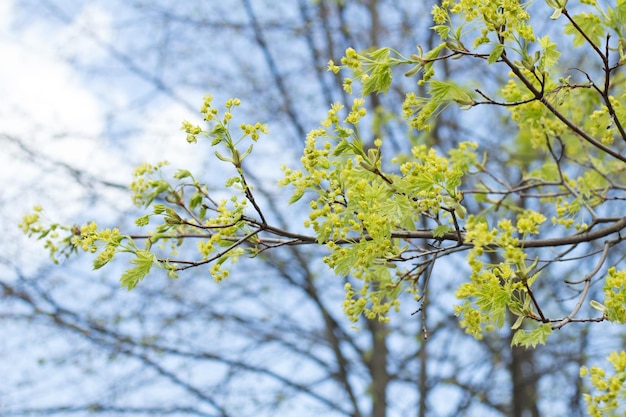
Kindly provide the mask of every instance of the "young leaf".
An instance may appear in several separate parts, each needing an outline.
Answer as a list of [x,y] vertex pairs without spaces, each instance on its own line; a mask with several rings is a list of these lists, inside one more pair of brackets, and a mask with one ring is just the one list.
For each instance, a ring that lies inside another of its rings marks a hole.
[[199,206],[202,202],[204,198],[203,194],[199,192],[195,192],[190,198],[189,203],[189,208],[194,209]]
[[496,62],[500,57],[501,56],[504,49],[504,45],[499,43],[498,43],[491,52],[488,58],[488,64],[491,64]]
[[511,342],[511,346],[521,346],[527,348],[531,347],[534,348],[539,344],[545,344],[548,336],[552,333],[552,329],[549,323],[543,323],[535,329],[529,331],[521,329],[516,331]]
[[291,197],[289,201],[289,204],[292,204],[298,201],[303,197],[305,190],[303,189],[296,189]]
[[231,162],[232,164],[233,160],[230,158],[226,157],[222,155],[217,151],[215,151],[215,153],[216,157],[222,161],[227,162]]
[[591,307],[603,313],[603,314],[606,313],[607,309],[604,305],[599,302],[595,300],[591,300],[590,303]]
[[542,47],[543,51],[539,60],[539,69],[542,71],[552,68],[556,65],[561,54],[557,49],[557,44],[551,41],[547,35],[538,39],[538,44]]
[[449,226],[445,225],[439,225],[433,229],[433,237],[438,238],[442,238],[445,234],[446,233],[452,230]]
[[511,327],[512,330],[518,330],[521,325],[525,317],[523,316],[525,315],[519,315],[515,322]]
[[156,256],[152,253],[145,250],[137,250],[136,254],[136,258],[131,260],[130,262],[136,265],[136,266],[124,272],[121,277],[121,285],[129,290],[129,291],[135,288],[138,283],[150,272],[152,266],[156,261]]
[[174,175],[173,177],[176,179],[182,179],[187,177],[191,177],[192,175],[188,170],[184,169],[179,169]]

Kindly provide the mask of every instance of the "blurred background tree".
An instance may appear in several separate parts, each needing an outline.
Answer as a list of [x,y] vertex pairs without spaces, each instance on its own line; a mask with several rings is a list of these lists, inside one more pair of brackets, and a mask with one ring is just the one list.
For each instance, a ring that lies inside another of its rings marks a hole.
[[[366,320],[356,332],[340,310],[345,279],[334,277],[319,260],[320,249],[287,246],[236,266],[229,280],[217,286],[206,271],[190,270],[175,282],[163,276],[152,277],[131,293],[119,290],[119,269],[87,274],[85,261],[69,260],[61,266],[49,266],[38,251],[17,237],[17,218],[37,202],[56,220],[99,219],[118,226],[134,216],[125,182],[135,164],[167,159],[180,166],[196,166],[219,188],[226,175],[207,165],[212,152],[208,147],[188,150],[179,127],[182,119],[198,119],[198,104],[208,91],[219,101],[239,96],[246,118],[270,123],[271,139],[257,149],[261,162],[251,173],[276,224],[292,224],[299,217],[286,207],[287,192],[270,188],[280,176],[275,157],[296,159],[308,131],[318,125],[332,101],[352,105],[342,88],[342,78],[326,70],[329,59],[339,61],[347,47],[362,50],[384,45],[411,54],[418,43],[429,49],[435,42],[430,9],[437,1],[345,0],[119,1],[24,0],[14,3],[6,34],[23,48],[62,62],[71,69],[71,77],[99,103],[91,117],[96,127],[69,118],[64,126],[31,111],[31,107],[4,107],[0,120],[18,117],[27,122],[0,128],[6,160],[26,175],[4,172],[2,207],[4,240],[1,260],[0,347],[4,383],[0,388],[0,415],[25,415],[326,416],[498,416],[583,415],[578,367],[622,344],[623,336],[608,325],[564,327],[547,346],[532,350],[510,348],[507,333],[477,341],[464,334],[452,312],[453,292],[468,272],[452,257],[431,272],[430,292],[439,294],[422,306],[406,304],[389,325]],[[395,152],[407,151],[416,142],[437,147],[474,139],[505,162],[516,149],[506,149],[504,138],[515,136],[503,112],[495,109],[470,131],[467,116],[448,109],[430,134],[407,134],[393,114],[400,114],[405,91],[422,88],[407,77],[385,95],[372,96],[367,105],[374,118],[367,138],[384,135]],[[488,82],[492,74],[447,63],[442,71]],[[500,175],[514,182],[519,167],[506,164]],[[58,92],[58,107],[43,108],[63,114],[65,96]],[[533,164],[531,150],[519,160],[521,165]],[[427,317],[427,342],[420,317]],[[564,277],[576,271],[561,268]],[[426,315],[412,315],[420,306]],[[39,43],[48,34],[49,42]]]

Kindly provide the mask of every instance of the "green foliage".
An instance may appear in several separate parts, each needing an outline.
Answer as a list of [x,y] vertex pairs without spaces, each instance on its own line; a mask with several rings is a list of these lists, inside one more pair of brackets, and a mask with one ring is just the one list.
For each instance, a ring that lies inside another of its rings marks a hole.
[[[602,24],[602,19],[598,15],[591,13],[582,13],[573,17],[574,22],[567,25],[565,32],[566,33],[574,36],[574,40],[573,44],[577,47],[586,44],[588,39],[596,45],[598,45],[604,34],[605,29]],[[580,31],[576,28],[578,27],[582,30]]]
[[[459,303],[454,309],[462,327],[476,338],[510,325],[513,344],[531,348],[544,343],[552,331],[570,323],[608,320],[619,323],[626,322],[626,276],[611,264],[609,253],[622,239],[620,233],[626,222],[613,202],[623,200],[626,184],[624,76],[620,73],[626,42],[621,36],[626,20],[626,0],[604,9],[591,0],[583,1],[588,10],[571,17],[564,0],[547,0],[543,12],[552,13],[551,25],[557,25],[571,37],[571,44],[562,47],[547,35],[536,36],[525,2],[514,0],[457,1],[445,0],[433,8],[434,31],[441,38],[433,49],[405,55],[388,47],[359,52],[349,47],[339,66],[330,60],[328,70],[344,75],[343,89],[353,96],[351,104],[333,103],[321,125],[308,133],[299,166],[286,167],[280,184],[293,190],[289,203],[308,205],[307,234],[300,234],[269,224],[249,182],[244,162],[261,136],[269,133],[265,123],[234,123],[238,99],[228,99],[222,111],[212,105],[212,96],[206,96],[200,110],[207,125],[203,127],[182,122],[188,143],[209,140],[217,160],[234,173],[224,184],[231,197],[216,202],[204,183],[185,168],[167,178],[166,162],[138,166],[131,187],[134,202],[147,211],[134,222],[147,233],[122,235],[117,229],[99,230],[94,223],[77,228],[45,223],[40,209],[24,217],[21,227],[30,235],[43,239],[54,260],[81,250],[97,254],[93,268],[101,268],[120,253],[131,253],[133,266],[122,275],[122,285],[131,290],[156,267],[166,270],[172,278],[185,269],[207,265],[216,282],[228,276],[230,266],[242,256],[251,256],[283,245],[316,244],[326,247],[325,263],[336,275],[354,277],[356,282],[345,286],[344,312],[355,323],[362,317],[387,322],[405,292],[422,301],[434,266],[440,258],[465,251],[469,273],[455,293]],[[394,83],[394,67],[404,67],[405,76],[417,78],[415,91],[407,91],[401,113],[408,138],[416,130],[427,135],[450,107],[477,112],[496,107],[508,112],[515,133],[501,139],[501,151],[508,152],[509,160],[502,166],[475,142],[442,143],[436,148],[416,144],[406,153],[389,155],[384,136],[365,146],[362,131],[384,132],[381,119],[368,120],[367,95],[386,93]],[[583,242],[593,247],[585,257],[598,259],[598,267],[578,280],[581,298],[567,317],[552,317],[544,309],[553,294],[542,294],[537,282],[549,274],[539,273],[566,258],[553,247],[574,247]],[[468,79],[452,79],[439,74],[441,64],[454,59],[462,66],[493,71],[493,80],[506,80],[500,85],[468,85]],[[607,271],[603,302],[592,302],[602,317],[577,318],[594,276],[601,270]],[[559,60],[575,46],[589,46],[593,68],[560,69]],[[194,246],[196,256],[175,260],[180,245]],[[606,35],[618,33],[617,40]],[[146,242],[140,250],[137,241]]]
[[120,280],[122,287],[126,287],[129,291],[136,287],[138,283],[148,275],[152,267],[156,262],[156,256],[151,252],[144,250],[136,250],[136,257],[129,262],[136,265],[135,267],[129,269],[123,273]]
[[545,323],[540,325],[536,328],[532,330],[522,330],[515,333],[511,343],[513,345],[521,346],[527,348],[535,348],[539,344],[545,344],[548,337],[552,332],[552,328],[550,324]]
[[617,271],[615,267],[611,267],[608,271],[608,276],[603,287],[605,298],[604,306],[606,307],[605,315],[609,321],[616,322],[622,324],[626,323],[626,271],[623,270]]
[[[57,224],[48,224],[42,217],[44,209],[40,206],[34,206],[33,212],[24,216],[19,226],[25,234],[30,237],[36,236],[38,240],[44,241],[44,248],[49,251],[50,257],[55,264],[59,263],[59,259],[65,257],[69,257],[72,253],[76,252],[76,247],[71,244],[71,235],[80,232],[76,227],[68,227]],[[60,232],[65,232],[65,237],[61,236]]]
[[626,411],[624,404],[626,404],[626,352],[622,351],[620,352],[612,352],[607,358],[608,362],[613,366],[613,373],[609,376],[603,368],[596,366],[589,368],[585,366],[581,368],[580,373],[581,377],[588,377],[591,384],[596,392],[593,394],[583,394],[588,407],[587,411],[591,417],[614,417],[623,416]]

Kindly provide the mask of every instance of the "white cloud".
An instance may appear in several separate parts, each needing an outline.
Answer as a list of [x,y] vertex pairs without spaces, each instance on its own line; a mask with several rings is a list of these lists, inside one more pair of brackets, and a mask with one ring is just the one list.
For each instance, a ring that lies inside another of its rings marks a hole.
[[0,3],[0,33],[1,33],[7,30],[11,21],[11,16],[13,16],[13,0],[5,0]]
[[28,133],[32,135],[36,130],[39,136],[49,137],[68,132],[80,132],[87,135],[94,134],[100,130],[100,111],[97,100],[80,84],[78,75],[65,63],[59,60],[53,51],[49,50],[50,38],[36,27],[32,27],[19,35],[8,33],[11,22],[11,2],[0,2],[6,10],[0,10],[3,19],[0,23],[0,28],[5,36],[0,37],[0,54],[3,58],[0,67],[0,89],[3,99],[0,103],[0,116],[3,131],[18,134]]
[[[59,161],[98,175],[105,173],[122,173],[118,162],[122,159],[98,139],[103,128],[102,107],[97,99],[81,81],[77,73],[50,48],[52,38],[35,23],[19,33],[10,32],[14,15],[12,2],[4,0],[0,2],[0,55],[2,59],[0,71],[0,142],[3,151],[0,155],[0,214],[3,219],[0,229],[3,239],[16,243],[3,250],[24,256],[22,245],[31,246],[22,239],[17,225],[21,218],[35,203],[40,204],[57,220],[64,221],[84,208],[85,189],[77,185],[68,170],[56,169],[49,161]],[[3,140],[3,135],[21,141],[22,147],[14,142]],[[40,158],[30,156],[26,148],[36,153]],[[110,181],[116,175],[108,175]]]

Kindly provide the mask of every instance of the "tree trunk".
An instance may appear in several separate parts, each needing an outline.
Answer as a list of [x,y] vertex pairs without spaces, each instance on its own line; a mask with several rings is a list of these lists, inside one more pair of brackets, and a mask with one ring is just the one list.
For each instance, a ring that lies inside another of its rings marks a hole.
[[369,368],[371,377],[372,411],[371,417],[386,417],[387,403],[386,391],[389,380],[389,376],[387,368],[387,361],[388,351],[386,343],[387,331],[386,325],[381,323],[376,320],[367,320],[367,324],[372,338],[372,354],[369,360]]
[[512,395],[512,408],[511,417],[540,417],[539,411],[537,405],[537,389],[536,385],[537,377],[534,370],[534,351],[532,350],[519,347],[513,347],[511,353],[511,362],[510,366],[512,386],[513,390]]

